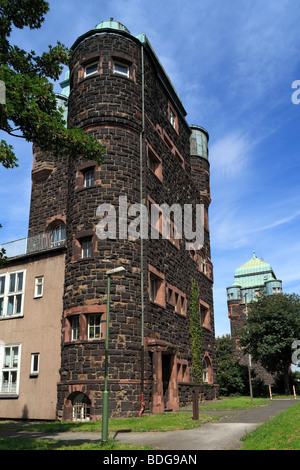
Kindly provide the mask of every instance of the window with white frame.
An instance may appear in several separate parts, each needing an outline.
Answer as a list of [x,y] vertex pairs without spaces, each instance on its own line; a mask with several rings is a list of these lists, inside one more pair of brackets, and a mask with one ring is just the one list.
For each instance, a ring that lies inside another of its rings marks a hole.
[[120,76],[127,77],[128,79],[129,75],[129,66],[123,63],[118,62],[114,62],[113,73]]
[[42,297],[43,295],[44,280],[44,276],[39,276],[35,278],[35,288],[34,297],[37,298]]
[[57,226],[52,230],[51,235],[51,246],[54,247],[60,246],[64,245],[66,238],[66,229],[65,225],[62,224]]
[[169,119],[171,124],[174,129],[176,124],[175,118],[175,115],[173,111],[171,110],[170,109]]
[[71,337],[72,341],[77,341],[79,338],[79,316],[77,315],[75,316],[73,316],[71,320]]
[[23,314],[24,289],[25,283],[25,271],[16,271],[18,272],[7,273],[0,276],[0,318],[15,316],[19,316]]
[[91,63],[85,66],[85,77],[87,77],[97,73],[98,71],[98,62],[93,62],[95,63]]
[[81,243],[82,254],[82,258],[88,258],[92,256],[92,239],[90,238],[86,238],[88,239],[83,239]]
[[101,339],[101,315],[97,314],[92,314],[88,316],[88,339],[93,340],[97,340]]
[[40,353],[32,353],[31,356],[31,366],[30,375],[38,376],[39,371]]
[[89,169],[84,172],[84,187],[90,187],[94,185],[94,169]]
[[18,394],[19,384],[19,376],[20,354],[21,346],[16,344],[12,345],[5,344],[7,345],[2,346],[0,351],[1,369],[1,376],[0,393],[14,395]]

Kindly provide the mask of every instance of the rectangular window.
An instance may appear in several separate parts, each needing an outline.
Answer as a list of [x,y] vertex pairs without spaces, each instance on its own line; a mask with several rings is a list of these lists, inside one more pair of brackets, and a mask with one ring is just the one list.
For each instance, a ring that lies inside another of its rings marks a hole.
[[148,162],[148,167],[155,175],[161,182],[162,180],[162,162],[160,157],[148,146],[147,148]]
[[44,277],[45,276],[40,276],[35,278],[35,290],[34,297],[37,298],[42,297],[43,295]]
[[175,123],[176,123],[175,119],[175,115],[173,111],[171,110],[170,109],[169,119],[171,124],[174,129],[175,129]]
[[71,321],[72,337],[72,341],[75,341],[79,339],[79,316],[77,315],[73,317]]
[[149,271],[148,276],[148,288],[149,300],[163,307],[165,307],[165,286],[164,275],[156,270],[155,268],[149,265],[148,267]]
[[94,185],[94,170],[92,169],[93,170],[88,170],[85,172],[84,173],[84,187],[90,187]]
[[19,370],[20,358],[20,345],[4,345],[3,348],[3,361],[1,367],[1,387],[0,389],[1,393],[14,395],[18,393]]
[[155,278],[151,276],[150,277],[150,300],[153,302],[155,302],[157,297],[158,285],[157,287],[158,280]]
[[84,239],[81,244],[82,250],[82,258],[87,258],[91,257],[92,253],[92,240],[90,239]]
[[200,318],[202,326],[208,329],[212,328],[211,327],[210,322],[210,310],[209,305],[204,302],[200,300]]
[[32,353],[31,356],[31,367],[30,374],[33,375],[38,375],[39,371],[39,367],[40,355],[39,353]]
[[128,79],[129,75],[129,68],[127,65],[117,62],[114,63],[113,73],[120,76],[127,77]]
[[88,320],[88,339],[97,340],[101,339],[101,315],[93,314],[94,315],[89,315]]
[[175,110],[169,101],[168,106],[168,113],[169,121],[174,130],[178,133],[178,118],[177,114]]
[[21,271],[13,273],[7,273],[0,277],[0,317],[10,317],[16,315],[22,315],[23,311],[23,304],[25,271]]
[[85,77],[87,77],[91,75],[96,74],[98,71],[98,62],[96,62],[91,64],[90,64],[85,67]]

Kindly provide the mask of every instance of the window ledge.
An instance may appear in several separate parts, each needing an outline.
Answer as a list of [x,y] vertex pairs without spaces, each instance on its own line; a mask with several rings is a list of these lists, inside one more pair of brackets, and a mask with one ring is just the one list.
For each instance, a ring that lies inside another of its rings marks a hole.
[[166,308],[165,304],[161,304],[152,300],[150,300],[150,304],[154,305],[152,306],[160,307],[165,309]]
[[68,341],[64,342],[64,345],[68,346],[84,344],[96,343],[103,342],[103,343],[105,342],[105,338],[101,338],[99,339],[88,339],[72,341]]
[[87,190],[92,189],[100,185],[94,184],[90,186],[79,187],[75,188],[75,192],[77,193]]
[[0,399],[15,399],[19,397],[19,394],[5,393],[0,393]]
[[4,315],[0,317],[0,321],[9,320],[19,318],[23,318],[24,315],[22,314],[17,314],[15,315]]

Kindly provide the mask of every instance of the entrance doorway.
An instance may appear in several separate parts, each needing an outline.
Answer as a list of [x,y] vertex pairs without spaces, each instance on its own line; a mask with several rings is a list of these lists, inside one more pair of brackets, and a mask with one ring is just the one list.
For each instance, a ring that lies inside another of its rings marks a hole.
[[162,377],[163,393],[163,397],[164,411],[170,410],[169,405],[169,391],[171,372],[171,355],[167,354],[162,354]]
[[177,361],[176,348],[169,343],[153,338],[148,338],[148,351],[152,353],[152,413],[162,413],[167,410],[174,411],[179,411],[178,379],[177,374]]

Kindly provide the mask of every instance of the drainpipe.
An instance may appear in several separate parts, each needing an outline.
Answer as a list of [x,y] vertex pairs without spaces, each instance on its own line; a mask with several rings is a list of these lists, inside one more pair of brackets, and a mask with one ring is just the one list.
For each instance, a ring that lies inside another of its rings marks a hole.
[[[144,270],[143,237],[141,236],[140,239],[140,254],[141,262],[140,266],[141,276],[141,386],[141,409],[139,413],[139,417],[143,413],[145,405],[144,400]],[[143,146],[145,123],[144,94],[144,47],[142,44],[141,49],[141,57],[142,79],[142,128],[140,134],[140,204],[143,205]],[[143,234],[143,217],[141,217],[141,234]]]

